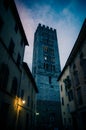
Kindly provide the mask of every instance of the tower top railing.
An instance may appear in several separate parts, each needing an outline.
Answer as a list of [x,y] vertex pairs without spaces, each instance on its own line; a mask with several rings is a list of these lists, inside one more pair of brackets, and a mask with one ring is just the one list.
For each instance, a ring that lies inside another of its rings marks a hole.
[[51,27],[43,25],[40,23],[39,22],[37,29],[38,30],[42,30],[40,29],[53,32],[56,32],[56,29],[54,29]]

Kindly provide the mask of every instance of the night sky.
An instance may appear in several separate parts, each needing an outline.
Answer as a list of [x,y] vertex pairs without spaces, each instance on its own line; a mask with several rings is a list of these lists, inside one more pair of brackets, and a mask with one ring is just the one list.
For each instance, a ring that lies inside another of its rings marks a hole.
[[26,61],[31,71],[32,67],[32,61],[33,45],[34,33],[39,23],[40,23],[43,25],[51,27],[57,30],[57,34],[59,50],[60,58],[61,69],[63,69],[64,66],[66,61],[69,56],[70,53],[77,38],[83,23],[85,18],[86,18],[86,0],[15,0],[22,23],[29,43],[29,45],[30,46],[26,47],[25,52],[24,61]]

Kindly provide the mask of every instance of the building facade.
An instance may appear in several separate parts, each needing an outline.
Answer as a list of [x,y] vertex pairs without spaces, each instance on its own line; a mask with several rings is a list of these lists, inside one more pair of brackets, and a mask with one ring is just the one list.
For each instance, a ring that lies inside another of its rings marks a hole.
[[22,129],[20,130],[26,130],[24,129],[29,130],[29,129],[31,130],[35,130],[36,120],[36,95],[38,92],[38,90],[35,82],[31,72],[27,64],[28,63],[23,62],[22,75],[21,81],[20,96],[22,101],[25,101],[25,104],[23,104],[23,107],[18,106],[20,107],[19,114],[20,114],[22,118],[20,118],[20,122],[22,123],[18,123],[18,127]]
[[80,32],[73,48],[73,50],[70,55],[70,59],[68,59],[68,61],[70,64],[70,71],[71,75],[72,85],[74,92],[75,108],[75,112],[72,112],[72,117],[74,121],[74,123],[75,129],[82,130],[82,129],[85,130],[86,128],[86,19],[85,19],[81,28]]
[[[67,120],[67,115],[64,115],[64,114],[63,111],[68,114],[68,113],[64,108],[66,105],[66,102],[68,103],[69,105],[69,113],[72,120],[72,126],[74,130],[85,130],[86,128],[86,50],[85,52],[86,48],[86,19],[85,19],[82,26],[79,34],[72,50],[65,65],[65,66],[62,71],[58,79],[59,83],[60,83],[60,87],[62,88],[62,83],[66,84],[63,86],[64,89],[62,93],[61,88],[60,91],[61,95],[60,96],[62,99],[62,94],[63,92],[64,94],[64,99],[67,101],[63,103],[65,104],[63,105],[62,103],[61,107],[62,113],[62,118],[64,121],[64,116]],[[70,78],[70,83],[72,83],[68,85],[68,82],[64,80],[63,81],[64,75],[66,78],[66,73],[64,72],[68,72],[70,74],[68,74]],[[67,94],[65,94],[66,89],[66,85],[69,87],[67,91]],[[72,91],[72,93],[69,93],[70,88]],[[69,99],[68,101],[67,99],[66,99],[68,94]],[[72,102],[71,103],[70,98],[72,98]],[[71,130],[71,125],[70,128]],[[69,69],[69,72],[68,71]],[[64,125],[64,122],[63,123]]]
[[[0,3],[0,129],[13,130],[17,130],[21,129],[22,130],[29,129],[31,123],[34,127],[33,123],[34,125],[35,121],[34,123],[35,103],[36,105],[35,95],[37,92],[36,86],[34,81],[28,68],[26,64],[24,63],[23,62],[25,46],[27,45],[28,47],[28,42],[24,32],[22,24],[14,1],[12,0],[1,0]],[[24,79],[22,82],[23,77],[22,76],[22,72],[25,73],[24,78]],[[30,107],[28,106],[29,104],[29,95],[30,97]],[[23,103],[25,99],[26,103],[24,105]],[[23,81],[25,80],[25,85]]]
[[39,129],[43,128],[48,129],[53,129],[59,127],[59,123],[60,117],[59,118],[60,110],[60,100],[59,89],[59,85],[57,82],[57,77],[59,76],[60,72],[60,64],[59,55],[58,44],[56,30],[48,27],[45,27],[45,25],[41,26],[43,25],[39,24],[36,31],[34,35],[34,41],[33,56],[32,69],[32,73],[35,79],[39,92],[37,95],[37,113],[39,113],[39,115],[37,117],[37,123],[35,124],[39,125]]
[[64,67],[63,71],[62,71],[60,76],[58,80],[59,80],[60,90],[60,95],[61,109],[62,116],[63,128],[64,130],[68,129],[69,130],[73,130],[74,129],[73,126],[73,122],[71,114],[71,112],[75,111],[75,104],[74,100],[73,89],[71,83],[71,79],[69,70],[69,66],[65,67]]

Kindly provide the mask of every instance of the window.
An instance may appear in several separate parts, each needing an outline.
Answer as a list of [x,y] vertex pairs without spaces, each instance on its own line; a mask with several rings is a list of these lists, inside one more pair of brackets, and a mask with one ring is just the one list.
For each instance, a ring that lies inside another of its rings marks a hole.
[[68,118],[69,123],[71,124],[71,118]]
[[44,46],[43,50],[44,48],[44,52],[48,52],[48,47],[46,46]]
[[64,105],[64,98],[62,96],[62,105]]
[[55,63],[55,57],[51,57],[51,62],[54,63]]
[[46,68],[46,64],[44,62],[44,70]]
[[16,95],[17,93],[18,86],[17,79],[15,76],[12,82],[12,86],[11,91],[12,94]]
[[52,86],[51,84],[51,88],[54,88],[53,84]]
[[49,67],[50,68],[49,64],[45,63],[44,64],[44,69],[47,71],[49,71]]
[[61,84],[61,86],[61,92],[63,89]]
[[74,70],[74,74],[75,84],[77,88],[77,84],[78,86],[79,84],[78,71],[76,70]]
[[80,59],[82,59],[84,55],[83,56],[83,52],[81,52],[80,55]]
[[50,116],[50,122],[54,122],[55,120],[55,113],[51,113]]
[[22,89],[21,92],[21,97],[23,100],[24,94],[24,89]]
[[64,118],[64,123],[65,127],[66,125],[67,121],[66,123],[66,118]]
[[62,113],[65,115],[65,112]]
[[18,67],[19,67],[21,59],[20,53],[19,55],[18,53],[17,62]]
[[84,75],[85,79],[86,77],[86,58],[82,52],[80,55],[80,64],[82,68]]
[[51,84],[51,76],[49,76],[49,84]]
[[77,89],[77,93],[78,101],[79,105],[82,105],[82,99],[81,88],[79,88]]
[[67,106],[67,111],[70,112],[70,108],[68,103]]
[[68,75],[63,81],[64,82],[66,91],[71,87],[71,81]]
[[48,70],[49,66],[50,65],[46,64],[46,70]]
[[55,65],[52,65],[52,71],[55,71]]
[[12,39],[11,40],[9,46],[9,52],[12,57],[14,50],[14,43]]
[[26,117],[25,128],[28,129],[29,129],[29,114],[27,112]]
[[51,64],[45,63],[44,64],[44,69],[47,71],[52,71],[50,72],[55,71],[55,66]]
[[28,96],[27,102],[27,106],[31,105],[30,104],[30,96]]
[[73,93],[71,89],[68,93],[68,97],[69,101],[72,101],[73,99]]
[[[53,46],[53,41],[50,38],[48,43],[52,47]],[[51,37],[50,37],[51,38]]]
[[73,68],[74,71],[76,69],[76,65],[74,63]]
[[76,65],[74,63],[73,68],[74,80],[75,82],[76,88],[78,84],[79,86],[79,82],[78,71],[76,69]]
[[67,87],[65,85],[65,94],[68,95],[67,91]]
[[50,48],[49,49],[48,51],[50,55],[54,56],[54,49]]
[[2,64],[0,68],[0,88],[5,89],[7,88],[8,81],[9,75],[9,70],[7,65],[3,63]]
[[84,59],[83,57],[82,62],[82,67],[84,75],[85,80],[86,78],[86,58]]
[[53,66],[54,65],[50,64],[50,69],[51,73],[53,70]]
[[3,21],[0,15],[0,32],[2,29],[3,25]]

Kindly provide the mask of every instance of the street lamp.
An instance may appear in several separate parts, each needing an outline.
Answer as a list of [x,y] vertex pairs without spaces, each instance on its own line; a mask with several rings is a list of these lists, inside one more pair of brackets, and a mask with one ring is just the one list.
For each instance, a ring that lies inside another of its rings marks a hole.
[[22,103],[25,104],[25,100],[22,100]]

